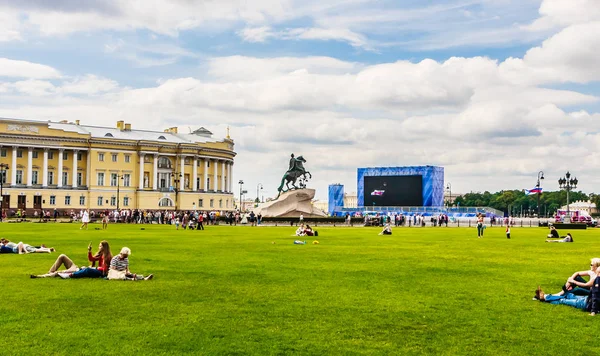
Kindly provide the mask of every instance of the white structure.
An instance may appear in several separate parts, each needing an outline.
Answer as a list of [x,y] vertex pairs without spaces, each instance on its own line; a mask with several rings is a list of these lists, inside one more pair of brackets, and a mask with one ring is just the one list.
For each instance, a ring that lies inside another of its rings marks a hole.
[[[575,211],[577,210],[587,212],[587,215],[596,214],[597,212],[597,208],[595,204],[588,200],[589,201],[577,201],[569,204],[569,210],[571,211]],[[567,205],[565,205],[560,208],[562,210],[567,210]]]

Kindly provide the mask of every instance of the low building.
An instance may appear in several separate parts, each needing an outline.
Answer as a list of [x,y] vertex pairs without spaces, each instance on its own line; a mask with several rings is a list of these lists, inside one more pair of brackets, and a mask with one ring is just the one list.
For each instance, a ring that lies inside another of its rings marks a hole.
[[[569,204],[569,209],[570,211],[574,211],[578,210],[587,212],[589,215],[596,214],[597,214],[597,209],[596,204],[588,200],[589,201],[576,201],[572,203]],[[567,205],[565,205],[560,208],[562,210],[567,210]]]
[[46,122],[11,119],[0,119],[0,181],[2,185],[2,209],[27,211],[42,209],[74,210],[89,209],[98,211],[117,209],[197,209],[234,210],[232,175],[235,154],[234,141],[228,136],[221,140],[213,139],[211,131],[201,128],[188,134],[179,133],[176,127],[158,131],[135,129],[123,121],[118,121],[115,127],[105,127],[81,125],[79,121]]

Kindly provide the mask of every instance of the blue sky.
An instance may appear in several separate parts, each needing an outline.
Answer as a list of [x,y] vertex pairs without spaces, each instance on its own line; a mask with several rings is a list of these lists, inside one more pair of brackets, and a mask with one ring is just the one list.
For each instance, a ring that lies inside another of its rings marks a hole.
[[303,155],[316,173],[312,185],[318,190],[317,197],[324,198],[329,183],[341,182],[354,192],[357,166],[443,165],[456,193],[532,186],[540,168],[550,177],[580,168],[581,188],[591,192],[600,181],[594,163],[600,163],[598,127],[600,90],[599,55],[590,50],[600,45],[594,34],[600,23],[600,2],[592,0],[459,0],[443,1],[331,0],[326,2],[313,0],[131,1],[29,1],[24,3],[0,0],[0,77],[0,116],[45,120],[80,119],[83,123],[110,125],[120,119],[160,130],[173,124],[194,128],[203,125],[222,138],[230,125],[238,154],[234,178],[276,187],[290,151]]

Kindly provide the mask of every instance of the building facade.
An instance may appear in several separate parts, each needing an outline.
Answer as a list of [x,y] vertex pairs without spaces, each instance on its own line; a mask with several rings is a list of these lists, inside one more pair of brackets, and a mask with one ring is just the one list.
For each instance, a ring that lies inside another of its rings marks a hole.
[[2,184],[2,208],[9,211],[24,210],[57,209],[61,211],[88,209],[98,211],[119,209],[234,210],[232,177],[234,158],[234,142],[228,136],[222,140],[212,140],[212,133],[203,128],[188,134],[179,133],[175,126],[163,131],[133,130],[130,124],[118,120],[116,127],[81,126],[79,122],[45,122],[10,119],[0,119],[0,180]]

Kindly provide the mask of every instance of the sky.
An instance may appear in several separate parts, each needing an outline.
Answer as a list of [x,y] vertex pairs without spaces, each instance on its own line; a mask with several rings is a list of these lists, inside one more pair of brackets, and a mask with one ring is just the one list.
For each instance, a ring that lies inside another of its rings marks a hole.
[[317,190],[316,198],[326,199],[328,184],[344,183],[346,192],[356,192],[356,168],[422,165],[442,166],[453,193],[533,188],[540,171],[544,171],[544,190],[558,190],[558,181],[568,170],[579,179],[578,190],[600,193],[600,0],[229,0],[84,0],[24,1],[0,0],[0,117],[47,121],[80,120],[82,124],[112,126],[123,119],[135,128],[160,130],[177,125],[182,133],[206,126],[218,140],[225,137],[228,126],[236,149],[233,181],[244,180],[247,197],[255,198],[258,184],[264,187],[259,196],[274,196],[291,154],[302,155],[313,177],[308,186]]

